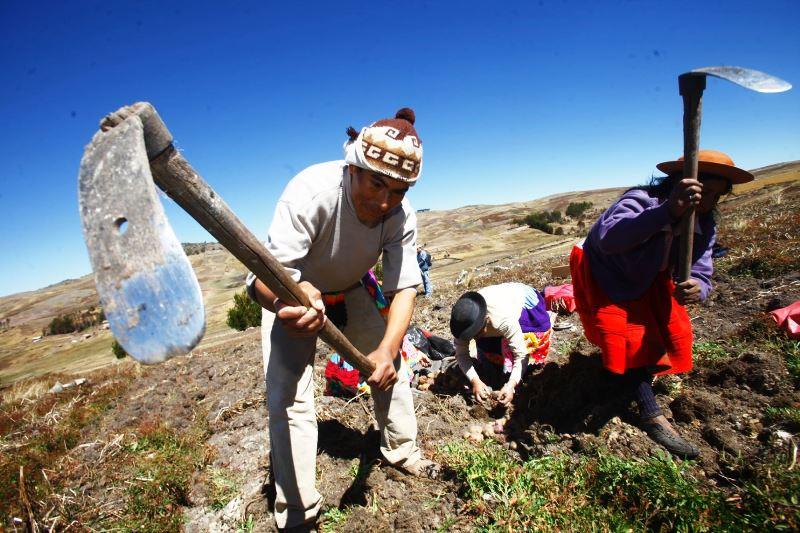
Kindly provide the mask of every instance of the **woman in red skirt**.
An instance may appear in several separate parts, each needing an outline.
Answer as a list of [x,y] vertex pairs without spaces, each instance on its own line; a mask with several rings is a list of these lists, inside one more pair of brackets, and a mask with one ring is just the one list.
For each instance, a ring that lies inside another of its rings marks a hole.
[[[721,196],[730,192],[733,185],[753,180],[752,174],[736,167],[728,155],[712,150],[700,150],[698,180],[682,178],[682,159],[656,165],[667,176],[653,179],[650,185],[631,189],[601,215],[585,239],[573,249],[570,261],[577,308],[588,340],[602,349],[602,363],[612,379],[622,380],[623,390],[633,391],[640,410],[641,426],[651,438],[673,453],[689,458],[698,456],[697,448],[680,437],[656,404],[652,388],[653,375],[688,372],[692,367],[692,327],[684,305],[703,301],[710,293],[713,268],[711,255],[716,233],[714,210]],[[697,213],[690,280],[676,284],[681,236],[679,220],[690,205]]]

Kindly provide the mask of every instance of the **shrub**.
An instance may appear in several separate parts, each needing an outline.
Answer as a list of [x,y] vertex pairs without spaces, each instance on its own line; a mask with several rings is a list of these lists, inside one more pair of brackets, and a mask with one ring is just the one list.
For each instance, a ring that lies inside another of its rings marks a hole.
[[562,217],[560,211],[542,211],[532,213],[521,219],[516,219],[513,221],[519,225],[525,224],[534,229],[537,229],[546,233],[553,234],[555,230],[551,224],[553,222],[562,222]]
[[103,309],[99,309],[92,307],[87,310],[56,316],[43,330],[43,335],[52,335],[78,332],[93,326],[105,320],[105,314]]
[[47,328],[47,333],[50,335],[63,334],[78,331],[75,324],[74,319],[72,315],[59,315],[50,322]]
[[119,343],[115,338],[112,344],[112,351],[117,359],[122,359],[128,355],[124,348]]
[[234,307],[228,309],[226,324],[230,327],[242,331],[250,327],[261,326],[261,309],[260,305],[249,298],[245,290],[234,295]]
[[570,217],[577,218],[582,216],[586,210],[593,206],[592,202],[571,202],[566,209],[565,214]]

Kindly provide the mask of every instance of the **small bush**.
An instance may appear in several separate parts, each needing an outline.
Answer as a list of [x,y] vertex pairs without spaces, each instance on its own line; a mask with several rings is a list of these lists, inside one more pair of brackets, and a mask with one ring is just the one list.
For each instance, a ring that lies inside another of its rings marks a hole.
[[50,322],[47,328],[47,333],[50,335],[64,334],[77,331],[72,315],[59,315]]
[[62,315],[56,316],[43,330],[43,335],[52,335],[72,333],[81,331],[98,324],[105,320],[105,314],[103,309],[99,309],[92,307],[90,309]]
[[588,209],[592,207],[592,202],[571,202],[566,209],[565,214],[570,217],[575,218],[581,217]]
[[551,223],[555,222],[562,223],[562,217],[560,211],[543,211],[532,213],[523,218],[514,220],[515,223],[519,225],[527,225],[532,228],[551,234],[555,231]]
[[117,359],[121,359],[125,358],[128,354],[118,341],[115,338],[112,344],[112,351]]
[[228,310],[226,323],[230,327],[242,331],[250,327],[256,327],[261,325],[261,308],[259,304],[250,299],[245,290],[234,295],[234,307]]

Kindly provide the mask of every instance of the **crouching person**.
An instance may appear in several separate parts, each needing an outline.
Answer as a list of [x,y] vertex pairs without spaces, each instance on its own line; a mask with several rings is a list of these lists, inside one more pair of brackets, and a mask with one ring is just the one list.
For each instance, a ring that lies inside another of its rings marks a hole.
[[[489,387],[501,387],[497,398],[500,403],[507,405],[513,400],[516,388],[527,371],[535,365],[544,364],[549,348],[552,326],[543,295],[538,290],[521,283],[504,283],[465,293],[458,299],[451,312],[450,329],[455,339],[456,357],[458,363],[471,385],[473,394],[478,401],[485,401],[491,392]],[[468,345],[472,339],[476,339],[477,359],[471,358]]]
[[[262,338],[271,449],[271,463],[276,486],[275,519],[279,528],[312,527],[323,501],[316,487],[317,423],[314,405],[313,365],[318,332],[327,319],[333,319],[347,338],[377,366],[375,372],[368,377],[381,437],[380,451],[387,462],[416,475],[430,472],[435,465],[422,457],[416,442],[417,426],[408,378],[398,378],[399,349],[412,314],[420,273],[416,260],[416,214],[404,194],[418,179],[422,161],[422,145],[415,129],[413,110],[401,109],[395,118],[380,120],[358,132],[348,128],[349,141],[345,145],[345,160],[318,164],[305,169],[290,181],[278,202],[265,246],[282,263],[310,298],[311,309],[280,300],[261,282],[248,275],[248,293],[263,306]],[[383,289],[390,301],[384,314],[360,281],[383,253]]]
[[[690,458],[698,456],[698,449],[682,438],[664,416],[656,402],[651,385],[654,375],[688,372],[692,367],[692,326],[684,305],[704,300],[711,290],[712,250],[716,233],[714,210],[721,196],[731,191],[732,184],[749,182],[754,178],[751,174],[734,166],[730,157],[718,151],[700,150],[698,180],[683,178],[681,160],[665,162],[656,166],[668,176],[654,179],[650,185],[631,189],[603,213],[591,229],[586,239],[572,250],[570,262],[577,307],[588,340],[601,348],[603,365],[620,394],[632,394],[638,403],[642,427],[652,439],[677,455]],[[697,215],[693,245],[690,280],[676,284],[681,239],[681,217],[690,205],[695,207]]]

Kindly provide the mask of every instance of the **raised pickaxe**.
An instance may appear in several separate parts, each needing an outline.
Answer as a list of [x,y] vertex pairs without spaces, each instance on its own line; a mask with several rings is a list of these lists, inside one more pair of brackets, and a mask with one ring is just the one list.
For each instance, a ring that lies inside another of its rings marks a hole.
[[[706,85],[706,77],[711,76],[727,80],[753,91],[764,93],[775,93],[787,91],[793,86],[778,78],[756,70],[730,66],[700,68],[679,75],[679,92],[683,99],[684,112],[683,119],[684,155],[683,177],[697,179],[698,171],[698,156],[702,106],[702,95]],[[695,219],[693,206],[685,211],[682,221],[682,237],[679,261],[679,278],[682,283],[690,278],[691,270]]]
[[[154,182],[198,222],[281,299],[309,307],[309,299],[281,265],[174,147],[172,136],[150,103],[137,103],[105,117],[83,156],[79,176],[79,203],[81,219],[99,296],[112,332],[123,348],[136,359],[144,363],[157,363],[176,355],[188,353],[202,338],[205,328],[204,308],[199,284],[183,249],[167,220],[155,189]],[[370,375],[376,367],[328,319],[319,336],[364,375]]]

